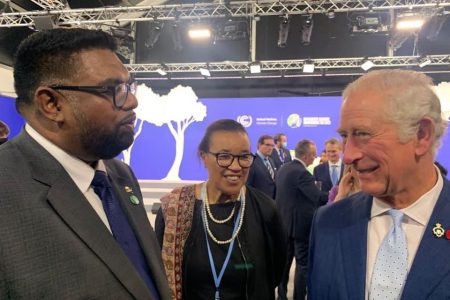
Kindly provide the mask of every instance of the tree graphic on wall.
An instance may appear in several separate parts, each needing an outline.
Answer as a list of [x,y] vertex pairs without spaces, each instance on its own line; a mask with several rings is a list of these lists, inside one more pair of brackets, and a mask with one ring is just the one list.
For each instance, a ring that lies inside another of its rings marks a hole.
[[[164,180],[180,180],[179,172],[184,151],[185,132],[188,126],[194,122],[202,121],[206,116],[207,107],[202,103],[198,102],[198,98],[192,88],[179,85],[171,90],[167,95],[159,95],[153,92],[150,88],[143,84],[137,87],[136,95],[139,105],[135,111],[137,116],[135,127],[136,129],[135,140],[142,131],[143,122],[147,122],[159,126],[167,125],[171,134],[175,140],[176,148],[174,161]],[[132,146],[124,154],[124,161],[129,164],[130,163]]]

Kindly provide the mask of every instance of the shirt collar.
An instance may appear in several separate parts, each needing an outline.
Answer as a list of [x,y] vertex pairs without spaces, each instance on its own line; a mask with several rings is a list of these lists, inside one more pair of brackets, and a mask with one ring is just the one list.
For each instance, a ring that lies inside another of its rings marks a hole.
[[[60,148],[44,137],[40,134],[27,123],[25,127],[26,132],[38,143],[46,150],[59,162],[69,175],[75,183],[82,193],[86,193],[90,186],[95,174],[95,170],[91,166],[85,162],[69,154]],[[99,160],[96,167],[97,170],[101,170],[107,172],[103,161]]]
[[257,152],[256,152],[259,157],[264,161],[268,159],[267,158],[265,155],[263,155],[258,149]]
[[299,161],[306,169],[307,167],[307,165],[300,159],[296,157],[293,158],[293,159]]
[[342,166],[341,165],[341,159],[340,159],[335,163],[331,163],[329,160],[328,164],[329,162],[329,166],[331,169],[331,166],[336,165],[338,167]]
[[[439,170],[435,167],[438,177],[437,182],[429,191],[422,195],[419,199],[409,206],[400,210],[409,218],[422,225],[426,226],[430,218],[436,203],[442,190],[443,186],[443,180]],[[392,207],[378,198],[374,197],[374,199],[371,210],[371,218],[378,216],[383,214],[392,208]]]

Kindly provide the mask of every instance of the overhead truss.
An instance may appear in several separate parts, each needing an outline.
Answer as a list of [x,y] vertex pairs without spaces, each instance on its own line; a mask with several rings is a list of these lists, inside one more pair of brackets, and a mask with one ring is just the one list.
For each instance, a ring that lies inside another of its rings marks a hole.
[[[425,58],[417,56],[395,56],[391,57],[387,56],[372,57],[342,58],[328,58],[322,59],[262,61],[260,62],[261,66],[261,72],[272,71],[279,71],[296,70],[301,71],[305,62],[314,63],[316,70],[351,69],[361,70],[360,67],[365,60],[370,59],[374,64],[374,68],[411,67],[417,66],[424,59],[430,59],[428,66],[450,66],[450,55],[430,55]],[[249,67],[252,62],[244,61],[227,61],[223,62],[199,63],[179,63],[157,64],[132,64],[126,65],[130,73],[157,73],[158,69],[162,69],[169,74],[184,73],[199,73],[201,68],[207,69],[212,73],[231,72],[244,73],[249,71]]]
[[[34,26],[33,17],[38,16],[55,16],[57,25],[67,25],[86,26],[98,24],[153,20],[169,20],[232,17],[249,17],[288,14],[305,14],[326,13],[331,11],[338,12],[365,11],[409,10],[428,9],[436,9],[444,7],[450,7],[450,0],[354,0],[298,1],[289,0],[283,1],[271,1],[267,0],[257,1],[240,1],[227,3],[203,3],[148,6],[110,7],[78,9],[70,9],[64,8],[64,1],[56,1],[33,0],[47,10],[37,11],[17,12],[0,14],[0,27],[11,27]],[[46,4],[52,5],[48,8]]]

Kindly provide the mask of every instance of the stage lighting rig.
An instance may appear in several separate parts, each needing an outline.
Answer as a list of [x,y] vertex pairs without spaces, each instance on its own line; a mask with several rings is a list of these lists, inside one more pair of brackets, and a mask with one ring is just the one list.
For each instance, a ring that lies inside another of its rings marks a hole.
[[301,41],[302,45],[306,46],[310,44],[311,36],[314,22],[313,21],[312,15],[305,15],[307,16],[302,16],[301,23]]
[[351,21],[350,25],[351,31],[354,34],[381,33],[385,34],[389,31],[389,27],[388,16],[382,13],[369,12],[365,13],[360,13],[353,15]]
[[288,36],[290,23],[289,15],[287,14],[286,14],[280,17],[279,29],[278,42],[278,47],[282,48],[286,47],[287,43]]

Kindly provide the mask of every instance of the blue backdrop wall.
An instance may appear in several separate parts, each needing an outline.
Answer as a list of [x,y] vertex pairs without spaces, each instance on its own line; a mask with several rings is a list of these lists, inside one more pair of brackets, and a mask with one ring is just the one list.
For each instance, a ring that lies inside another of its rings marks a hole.
[[[252,150],[256,152],[256,145],[258,137],[263,134],[273,135],[282,132],[288,136],[288,146],[291,150],[299,140],[307,138],[316,142],[319,154],[323,147],[324,141],[331,137],[338,137],[336,130],[339,119],[340,97],[289,97],[285,98],[274,98],[198,99],[206,108],[206,115],[186,127],[184,131],[184,146],[181,163],[176,173],[179,179],[186,180],[202,180],[206,178],[206,172],[197,155],[197,146],[208,124],[220,118],[229,118],[241,121],[246,127],[251,138]],[[167,124],[156,124],[140,119],[138,125],[142,122],[142,127],[133,147],[129,154],[130,164],[139,179],[175,179],[174,177],[168,178],[169,171],[173,165],[176,155],[177,144]],[[8,123],[11,129],[11,137],[19,133],[24,123],[23,119],[16,112],[13,99],[5,97],[0,97],[0,119]],[[443,146],[440,150],[437,158],[446,168],[450,170],[450,144],[447,132]],[[119,158],[125,158],[122,154]]]

